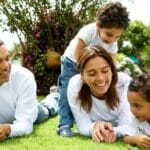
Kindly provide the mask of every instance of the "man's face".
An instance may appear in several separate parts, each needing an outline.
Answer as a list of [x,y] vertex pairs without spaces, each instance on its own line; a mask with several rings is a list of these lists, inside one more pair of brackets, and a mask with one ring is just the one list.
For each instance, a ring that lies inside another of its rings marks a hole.
[[1,85],[9,80],[9,78],[11,67],[11,63],[9,59],[9,55],[8,51],[5,46],[0,46],[0,85]]

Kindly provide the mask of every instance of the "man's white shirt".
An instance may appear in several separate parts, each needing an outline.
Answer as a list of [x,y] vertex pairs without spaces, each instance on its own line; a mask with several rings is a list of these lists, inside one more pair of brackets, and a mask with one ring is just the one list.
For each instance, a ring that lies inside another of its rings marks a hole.
[[30,71],[23,67],[19,66],[12,65],[10,74],[9,81],[5,83],[0,86],[0,123],[6,123],[10,124],[11,128],[11,130],[10,137],[19,136],[25,134],[29,134],[32,132],[33,128],[33,123],[36,119],[38,114],[37,104],[36,95],[36,83],[33,75]]

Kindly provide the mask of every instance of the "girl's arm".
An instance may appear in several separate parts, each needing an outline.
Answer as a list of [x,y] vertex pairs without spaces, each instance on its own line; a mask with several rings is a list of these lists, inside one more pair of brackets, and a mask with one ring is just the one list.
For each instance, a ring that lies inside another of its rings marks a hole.
[[116,65],[116,60],[117,62],[116,58],[116,54],[109,53],[113,60]]
[[80,38],[78,38],[77,41],[77,43],[75,47],[75,58],[78,62],[78,59],[80,55],[80,53],[81,53],[83,48],[87,46],[86,45],[84,41]]

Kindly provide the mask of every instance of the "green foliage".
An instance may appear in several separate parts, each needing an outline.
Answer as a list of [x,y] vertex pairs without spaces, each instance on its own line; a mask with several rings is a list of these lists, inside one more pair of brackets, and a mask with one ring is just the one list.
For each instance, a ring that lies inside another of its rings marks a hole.
[[141,59],[143,60],[142,64],[143,66],[143,70],[146,72],[150,72],[150,44],[146,46],[145,46],[142,51],[141,54]]
[[[150,27],[145,25],[140,21],[134,21],[132,22],[131,22],[128,28],[125,32],[124,34],[119,41],[120,52],[122,52],[126,54],[127,55],[131,54],[136,55],[140,53],[141,49],[143,49],[146,45],[150,43],[150,31],[149,33]],[[131,44],[129,45],[124,46],[124,41],[127,41]]]
[[[28,1],[20,0],[8,0],[6,1],[0,1],[0,14],[3,14],[4,17],[1,17],[1,21],[0,26],[9,31],[17,34],[23,51],[23,65],[32,71],[35,75],[36,80],[38,85],[37,84],[38,90],[38,94],[47,94],[51,85],[56,83],[57,78],[60,72],[60,68],[54,69],[47,69],[45,65],[45,56],[47,49],[52,47],[57,52],[62,54],[70,41],[75,35],[81,26],[86,23],[94,21],[96,9],[106,0],[95,1],[87,0],[69,0],[71,1],[66,0],[62,1],[63,0],[54,0],[53,2],[48,0],[33,0],[35,1],[27,0]],[[46,90],[43,86],[47,86]],[[53,76],[54,72],[57,75]],[[50,76],[54,79],[49,79]]]
[[[125,54],[126,55],[131,55],[135,56],[140,60],[140,64],[139,64],[142,69],[143,70],[147,72],[148,72],[149,68],[150,68],[150,64],[148,60],[150,60],[150,54],[149,56],[150,50],[150,25],[146,25],[144,24],[140,21],[132,21],[129,26],[127,30],[124,34],[119,41],[119,52],[121,52]],[[146,64],[146,68],[145,66]]]
[[21,45],[19,44],[15,44],[14,48],[9,51],[9,55],[12,59],[15,58],[13,59],[17,58],[20,58],[22,53]]
[[116,59],[117,57],[117,65],[118,71],[120,71],[124,72],[128,74],[132,77],[136,76],[137,75],[142,74],[142,72],[138,65],[137,65],[129,58],[124,54],[122,53],[118,53]]

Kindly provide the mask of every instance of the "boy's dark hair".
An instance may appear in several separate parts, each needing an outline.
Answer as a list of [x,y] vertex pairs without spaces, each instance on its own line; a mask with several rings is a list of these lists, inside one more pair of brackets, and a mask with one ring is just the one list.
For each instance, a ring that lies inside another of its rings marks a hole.
[[145,74],[147,73],[140,75],[136,77],[135,78],[130,84],[129,87],[129,91],[140,92],[138,93],[142,94],[142,96],[144,96],[146,100],[150,102],[150,73]]
[[96,16],[97,18],[96,22],[97,20],[97,25],[101,28],[111,28],[113,27],[126,29],[128,27],[130,19],[129,18],[129,13],[127,11],[126,7],[123,7],[121,3],[117,2],[113,3],[111,2],[103,6],[98,10]]
[[[116,88],[117,78],[118,80],[117,70],[112,58],[106,50],[99,46],[93,46],[91,47],[86,47],[81,51],[83,51],[80,55],[77,61],[77,66],[80,73],[83,73],[85,66],[89,60],[94,59],[97,57],[101,57],[108,62],[108,65],[109,63],[113,75],[111,84],[107,92],[104,97],[106,101],[106,103],[110,109],[114,110],[117,106],[119,102],[119,99]],[[79,92],[79,94],[77,100],[80,104],[80,105],[85,111],[90,112],[90,111],[92,107],[92,103],[91,92],[89,86],[85,83],[84,83]],[[96,63],[95,65],[97,65]]]

